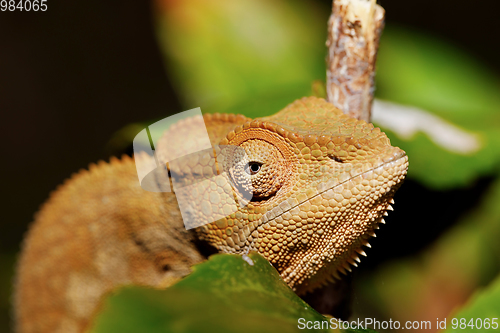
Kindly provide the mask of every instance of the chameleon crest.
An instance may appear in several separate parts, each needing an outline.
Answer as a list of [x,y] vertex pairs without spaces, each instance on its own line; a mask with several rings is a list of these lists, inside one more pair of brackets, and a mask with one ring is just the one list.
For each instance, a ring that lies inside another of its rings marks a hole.
[[[180,191],[176,193],[178,200],[196,202],[195,219],[210,221],[214,211],[227,212],[214,222],[206,224],[196,229],[198,236],[224,253],[244,253],[251,250],[260,252],[273,264],[287,283],[299,293],[310,291],[346,270],[359,261],[358,254],[365,255],[361,247],[369,245],[367,239],[373,236],[387,211],[392,209],[393,195],[407,174],[408,160],[404,151],[391,145],[386,135],[371,124],[348,117],[324,99],[309,97],[294,102],[273,116],[253,120],[241,116],[205,115],[203,119],[189,119],[172,128],[160,142],[158,153],[172,153],[176,145],[166,138],[186,138],[191,126],[207,126],[212,144],[240,148],[221,154],[214,151],[214,155],[224,155],[223,162],[214,159],[194,158],[182,168],[170,168],[171,177],[189,178],[195,174],[217,175],[224,171],[225,177],[217,186],[200,185],[193,191]],[[238,203],[236,209],[231,208],[234,202]]]

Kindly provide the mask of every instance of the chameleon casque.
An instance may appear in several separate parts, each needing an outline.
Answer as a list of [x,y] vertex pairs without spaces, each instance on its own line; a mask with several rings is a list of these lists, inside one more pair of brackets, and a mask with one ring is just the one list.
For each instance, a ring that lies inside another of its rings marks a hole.
[[[247,156],[228,173],[235,183],[250,184],[253,188],[253,199],[228,216],[193,230],[184,228],[175,193],[159,193],[143,191],[138,181],[134,160],[128,156],[91,166],[75,175],[58,188],[40,210],[25,240],[18,267],[15,289],[15,318],[18,332],[80,332],[88,329],[104,295],[120,286],[133,284],[164,288],[190,273],[190,266],[206,259],[199,251],[200,240],[225,253],[245,253],[250,250],[258,251],[273,264],[285,282],[299,294],[309,292],[359,262],[358,254],[366,255],[361,246],[366,246],[393,203],[393,195],[405,177],[409,161],[404,151],[391,145],[386,135],[371,124],[348,117],[321,98],[309,97],[294,102],[275,115],[253,120],[240,115],[215,114],[184,120],[181,126],[173,126],[159,142],[157,154],[177,148],[174,138],[182,140],[189,136],[189,128],[204,122],[212,144],[231,145],[243,148]],[[205,163],[202,159],[193,161],[189,170],[170,170],[171,177],[204,171]],[[156,184],[170,182],[167,168],[156,172]],[[224,205],[210,187],[203,194],[215,205]],[[198,218],[202,219],[208,207],[200,208]]]

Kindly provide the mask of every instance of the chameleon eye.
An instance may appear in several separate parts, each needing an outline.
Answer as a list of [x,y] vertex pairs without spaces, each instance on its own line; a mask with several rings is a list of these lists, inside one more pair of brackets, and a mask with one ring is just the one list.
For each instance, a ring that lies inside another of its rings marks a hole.
[[228,159],[228,171],[235,189],[244,197],[253,202],[265,202],[270,199],[278,192],[290,175],[289,167],[279,149],[275,146],[267,141],[254,139],[243,142],[240,146],[243,149],[238,149],[232,158]]
[[246,167],[245,170],[249,175],[254,175],[260,171],[262,164],[257,162],[249,162]]

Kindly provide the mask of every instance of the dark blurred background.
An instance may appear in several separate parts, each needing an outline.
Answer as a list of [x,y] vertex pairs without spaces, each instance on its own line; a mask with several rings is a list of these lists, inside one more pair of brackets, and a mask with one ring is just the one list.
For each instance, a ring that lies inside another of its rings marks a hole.
[[[0,121],[3,150],[1,162],[3,178],[0,204],[2,208],[0,223],[0,331],[8,331],[10,286],[14,263],[24,234],[36,211],[56,186],[73,173],[95,161],[109,158],[108,143],[114,133],[130,123],[157,119],[183,110],[170,82],[155,35],[154,4],[147,1],[128,0],[114,1],[78,1],[48,2],[47,12],[0,12]],[[387,10],[386,21],[413,28],[448,41],[467,51],[493,71],[500,73],[499,41],[500,29],[498,13],[500,2],[492,0],[465,2],[450,0],[412,2],[396,0],[383,0],[379,3]],[[331,1],[315,0],[317,6],[325,11],[325,27]],[[476,187],[468,195],[480,195],[482,186]]]

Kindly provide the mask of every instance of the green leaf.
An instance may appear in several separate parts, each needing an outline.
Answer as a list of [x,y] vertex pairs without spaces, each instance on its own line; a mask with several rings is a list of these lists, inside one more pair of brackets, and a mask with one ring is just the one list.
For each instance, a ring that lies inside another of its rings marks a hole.
[[377,63],[377,97],[404,104],[418,106],[431,111],[451,121],[456,122],[468,128],[473,127],[469,122],[472,118],[476,118],[474,124],[482,127],[485,123],[483,118],[477,116],[493,117],[492,119],[500,120],[495,108],[500,105],[500,96],[498,92],[500,85],[498,78],[487,68],[482,65],[464,51],[443,40],[397,26],[388,26],[384,31],[380,45]]
[[477,152],[464,155],[453,152],[434,142],[426,135],[420,132],[409,138],[400,137],[386,128],[382,128],[390,137],[393,144],[399,146],[408,153],[410,164],[408,175],[431,187],[443,189],[467,185],[479,176],[494,173],[496,164],[500,161],[500,115],[497,111],[500,107],[500,81],[486,68],[470,57],[463,51],[441,40],[399,27],[389,26],[385,29],[380,45],[377,66],[377,97],[406,105],[416,106],[438,116],[447,122],[469,133],[475,134],[482,146]]
[[[318,313],[298,297],[283,281],[272,266],[264,258],[257,254],[251,254],[254,265],[250,265],[237,255],[214,255],[206,262],[195,266],[193,273],[167,290],[157,290],[140,287],[127,287],[107,299],[102,312],[97,316],[93,333],[112,332],[249,332],[298,332],[299,318],[304,318],[305,322],[325,322],[329,320]],[[326,328],[318,332],[329,332]]]
[[[497,331],[500,327],[500,274],[495,281],[487,288],[475,294],[462,309],[457,312],[447,319],[447,333],[468,331],[479,332],[486,332]],[[488,322],[489,329],[484,326],[486,322]],[[474,325],[473,327],[469,325]]]

